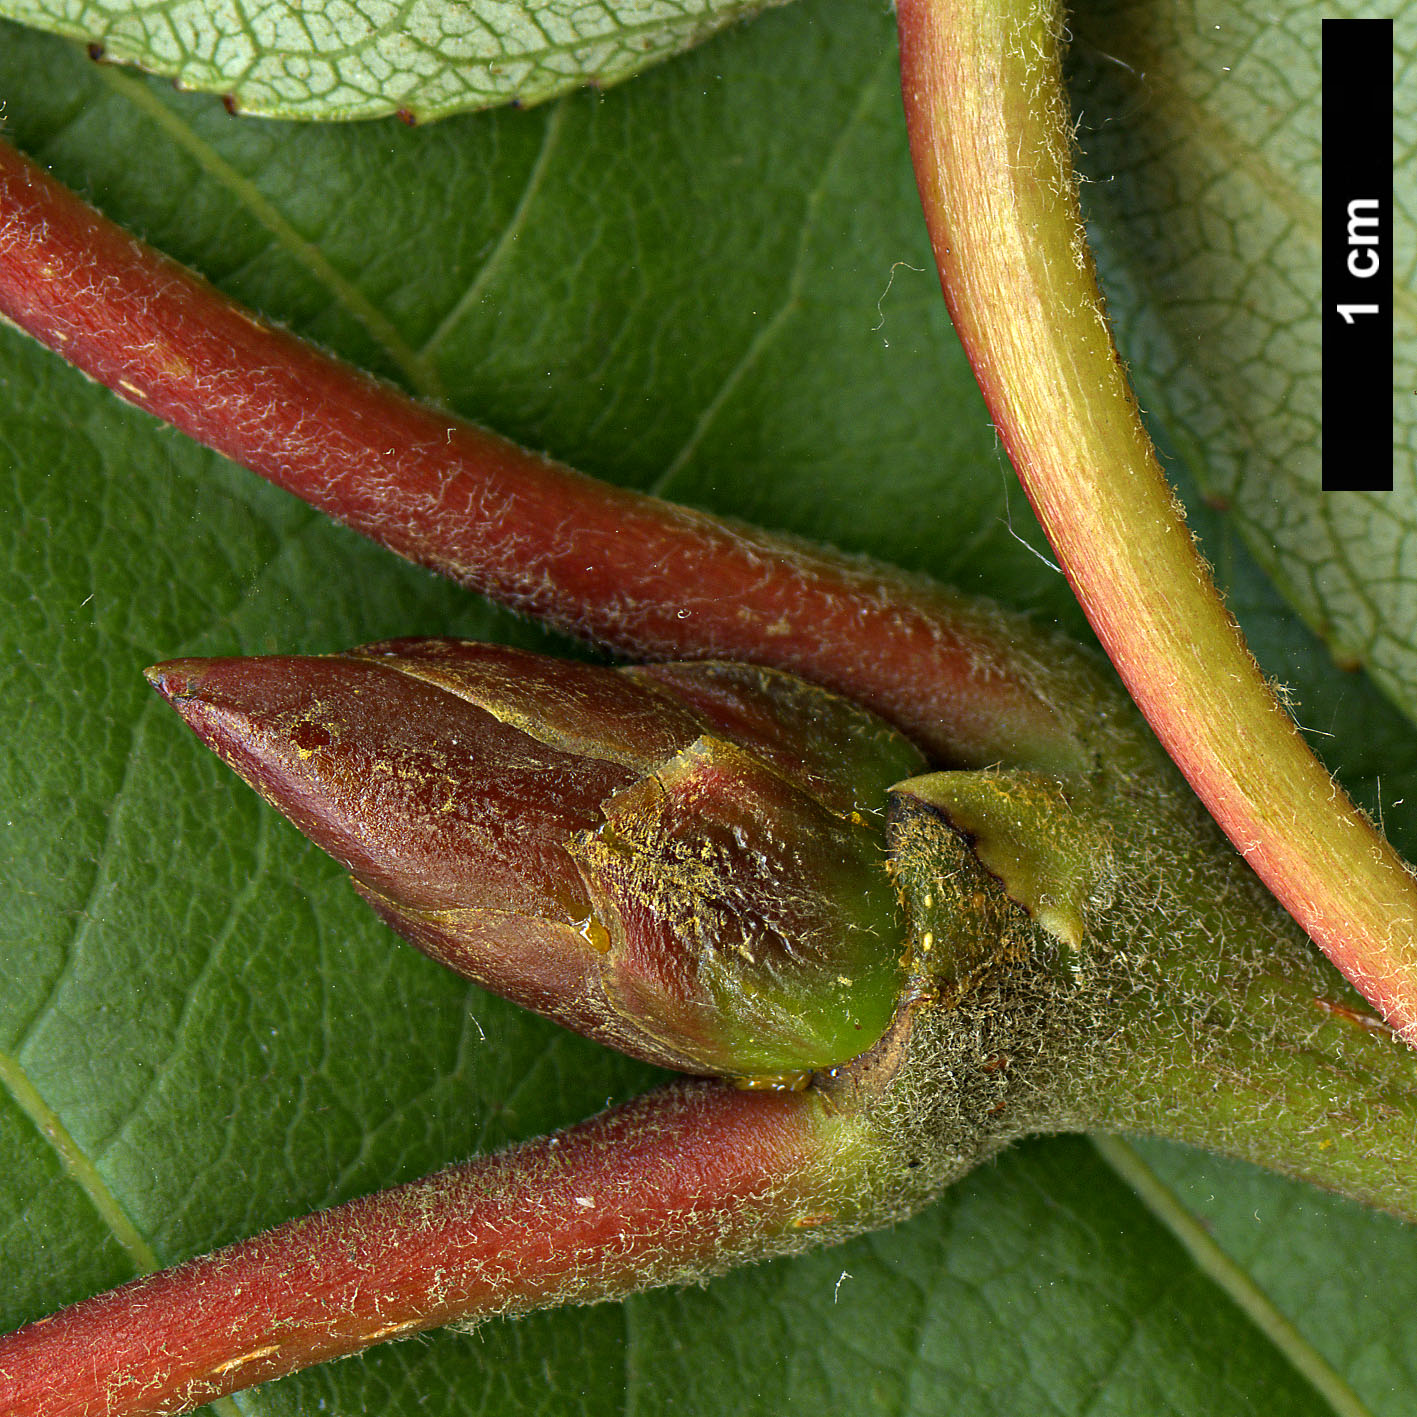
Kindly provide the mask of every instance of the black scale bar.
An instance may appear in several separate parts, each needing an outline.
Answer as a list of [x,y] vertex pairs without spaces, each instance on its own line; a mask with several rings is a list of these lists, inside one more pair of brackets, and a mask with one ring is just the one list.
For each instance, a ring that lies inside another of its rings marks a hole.
[[1391,491],[1393,486],[1393,275],[1392,214],[1393,192],[1393,20],[1322,20],[1322,486],[1324,490]]

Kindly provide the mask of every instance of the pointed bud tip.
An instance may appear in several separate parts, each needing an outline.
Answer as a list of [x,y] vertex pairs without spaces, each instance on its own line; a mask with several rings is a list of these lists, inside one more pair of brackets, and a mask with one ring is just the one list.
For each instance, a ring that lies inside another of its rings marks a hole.
[[175,707],[183,700],[193,696],[198,690],[203,672],[211,661],[203,659],[179,659],[164,662],[145,668],[142,673],[154,690]]
[[250,781],[250,776],[237,759],[247,757],[256,743],[252,735],[253,715],[261,706],[259,678],[253,690],[245,681],[251,676],[248,667],[261,664],[257,659],[188,658],[162,662],[142,670],[146,680],[189,728],[224,761]]

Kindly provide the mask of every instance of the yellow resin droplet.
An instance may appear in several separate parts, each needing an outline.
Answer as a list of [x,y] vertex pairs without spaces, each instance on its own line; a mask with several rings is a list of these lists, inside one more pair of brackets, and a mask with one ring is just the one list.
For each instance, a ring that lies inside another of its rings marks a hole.
[[594,915],[588,915],[584,918],[574,922],[574,928],[589,945],[600,954],[608,954],[613,944],[608,931]]

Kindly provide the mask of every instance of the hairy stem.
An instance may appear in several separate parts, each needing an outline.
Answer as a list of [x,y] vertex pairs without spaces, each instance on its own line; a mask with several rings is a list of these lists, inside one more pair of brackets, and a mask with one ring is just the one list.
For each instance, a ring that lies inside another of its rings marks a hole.
[[[1051,800],[1027,774],[943,774],[901,785],[893,805],[891,857],[916,933],[929,928],[933,940],[916,993],[948,1004],[963,961],[972,980],[952,1009],[917,1010],[918,1058],[901,1067],[902,1090],[921,1089],[921,1109],[939,1108],[938,1134],[978,1088],[980,1126],[1011,1138],[1038,1132],[1103,1130],[1156,1135],[1249,1161],[1414,1220],[1417,1212],[1417,1054],[1395,1039],[1232,851],[1194,796],[1169,767],[1164,775],[1117,782],[1093,798],[1079,785]],[[950,780],[993,784],[995,802]],[[1006,1060],[988,1073],[981,1064],[989,1058]]]
[[[1094,1126],[1111,1131],[1150,1134],[1228,1155],[1313,1184],[1410,1221],[1417,1219],[1417,1074],[1413,1054],[1330,973],[1327,981],[1295,951],[1287,961],[1278,949],[1267,959],[1251,948],[1221,989],[1209,982],[1213,1002],[1205,1014],[1190,1000],[1169,1009],[1158,992],[1126,1000],[1115,1016],[1131,1045],[1099,1092]],[[1184,967],[1166,977],[1173,987]]]
[[882,713],[943,762],[981,766],[1005,756],[1047,767],[1072,768],[1090,759],[1091,714],[1053,692],[1063,665],[1084,685],[1096,683],[1090,661],[1061,638],[1042,635],[1024,620],[895,571],[796,544],[595,481],[401,393],[262,321],[99,215],[18,153],[0,143],[0,313],[116,393],[289,490],[394,551],[559,628],[639,658],[730,658],[791,669]]
[[841,1176],[828,1173],[840,1130],[819,1095],[748,1093],[717,1083],[678,1083],[574,1128],[309,1217],[110,1291],[0,1338],[0,1417],[135,1417],[183,1412],[212,1399],[387,1340],[454,1322],[560,1304],[618,1298],[651,1285],[702,1278],[748,1259],[795,1248],[840,1207]]
[[1236,623],[1223,606],[1157,461],[1108,327],[1081,223],[1059,51],[1062,17],[1056,0],[901,0],[899,8],[904,96],[918,181],[947,300],[997,425],[1039,518],[1092,625],[1162,743],[1245,858],[1315,941],[1409,1043],[1417,1044],[1417,887],[1409,868],[1345,797],[1313,755],[1254,663]]

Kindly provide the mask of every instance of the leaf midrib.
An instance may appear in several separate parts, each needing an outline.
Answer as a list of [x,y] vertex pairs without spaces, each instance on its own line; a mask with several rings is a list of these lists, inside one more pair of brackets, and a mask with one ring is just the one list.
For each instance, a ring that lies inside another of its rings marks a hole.
[[[58,1158],[65,1175],[84,1195],[139,1274],[151,1273],[161,1267],[161,1261],[131,1219],[92,1161],[33,1083],[20,1063],[7,1053],[0,1052],[0,1083]],[[221,1398],[210,1405],[210,1410],[226,1417],[241,1417],[241,1410],[231,1398]]]
[[1287,1363],[1328,1403],[1337,1417],[1375,1417],[1370,1408],[1264,1292],[1255,1280],[1219,1246],[1202,1224],[1128,1142],[1117,1136],[1094,1135],[1089,1139],[1101,1158],[1123,1181],[1155,1219],[1177,1240],[1199,1271],[1220,1288],[1252,1322]]
[[388,316],[335,267],[319,246],[302,235],[256,183],[235,168],[200,137],[183,117],[157,98],[147,82],[104,64],[98,70],[107,85],[161,128],[216,181],[232,193],[245,210],[358,321],[419,397],[436,404],[444,394],[436,373],[404,339]]

